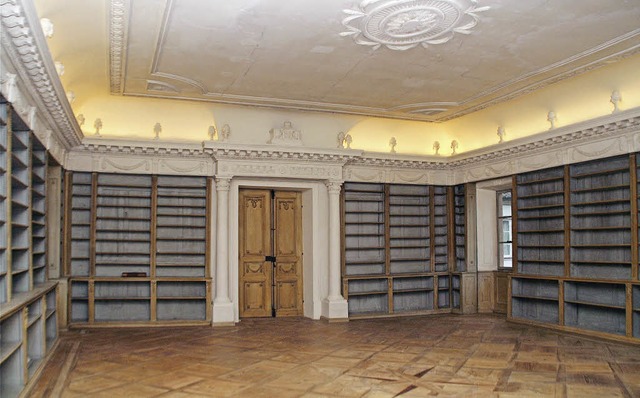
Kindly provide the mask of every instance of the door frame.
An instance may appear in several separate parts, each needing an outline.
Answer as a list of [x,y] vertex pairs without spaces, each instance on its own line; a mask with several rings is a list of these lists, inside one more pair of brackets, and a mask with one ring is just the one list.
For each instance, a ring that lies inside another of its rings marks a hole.
[[326,221],[328,217],[328,198],[327,189],[323,181],[296,180],[290,179],[261,179],[234,177],[231,181],[229,196],[229,297],[233,304],[235,321],[239,323],[239,189],[271,189],[276,190],[299,191],[302,195],[302,213],[303,281],[303,317],[315,319],[320,319],[322,308],[322,298],[328,294],[328,244],[329,228]]

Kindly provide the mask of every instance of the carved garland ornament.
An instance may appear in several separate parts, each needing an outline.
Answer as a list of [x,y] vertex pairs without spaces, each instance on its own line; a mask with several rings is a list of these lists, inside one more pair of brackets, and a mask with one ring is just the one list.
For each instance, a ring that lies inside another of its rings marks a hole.
[[343,12],[348,15],[342,22],[347,29],[341,36],[353,36],[356,43],[361,45],[370,46],[376,49],[383,45],[392,50],[406,50],[421,45],[425,48],[429,45],[445,43],[452,39],[455,33],[470,34],[472,29],[477,25],[479,19],[477,12],[488,11],[489,7],[477,7],[477,0],[363,0],[357,9],[347,9]]

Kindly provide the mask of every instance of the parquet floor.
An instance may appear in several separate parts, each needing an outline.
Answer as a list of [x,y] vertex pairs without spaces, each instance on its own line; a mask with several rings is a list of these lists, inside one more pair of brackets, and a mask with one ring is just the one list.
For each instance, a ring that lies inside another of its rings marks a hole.
[[99,329],[63,332],[58,349],[30,396],[95,397],[298,397],[537,397],[640,397],[640,347],[599,341],[506,322],[503,318],[479,315],[465,316],[443,315],[409,318],[353,321],[333,324],[305,319],[274,319],[243,321],[236,327],[219,329],[204,327],[191,328]]

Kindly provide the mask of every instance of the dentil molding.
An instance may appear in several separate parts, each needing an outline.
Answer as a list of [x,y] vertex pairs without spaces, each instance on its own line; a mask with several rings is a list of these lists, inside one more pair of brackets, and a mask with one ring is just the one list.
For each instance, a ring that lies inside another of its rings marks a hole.
[[[2,71],[0,78],[2,93],[29,127],[38,134],[45,134],[46,129],[52,131],[52,139],[57,141],[63,151],[80,144],[82,134],[69,104],[50,55],[38,16],[30,1],[12,0],[0,0],[0,23]],[[53,153],[55,157],[61,149],[55,149]]]

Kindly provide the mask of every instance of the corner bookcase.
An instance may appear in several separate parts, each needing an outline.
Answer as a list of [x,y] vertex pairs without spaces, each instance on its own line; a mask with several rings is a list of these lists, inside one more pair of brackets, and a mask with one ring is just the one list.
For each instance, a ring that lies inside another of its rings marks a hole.
[[202,324],[211,322],[211,279],[209,274],[210,218],[211,179],[204,177],[188,177],[67,172],[65,179],[65,234],[67,243],[63,249],[64,263],[69,277],[68,317],[71,326],[155,325],[168,324]]
[[509,318],[516,321],[533,323],[564,330],[636,343],[640,343],[640,318],[638,309],[640,282],[638,278],[638,187],[638,154],[633,154],[586,162],[514,176],[515,206],[514,215],[517,261],[510,282]]
[[460,307],[461,275],[452,275],[451,271],[461,267],[465,260],[463,246],[461,251],[455,251],[453,237],[460,238],[464,247],[464,189],[462,189],[462,207],[456,208],[462,217],[455,218],[453,191],[450,187],[346,182],[343,189],[343,264],[342,268],[343,294],[348,301],[350,318],[451,312],[452,305]]
[[45,148],[4,99],[0,97],[0,334],[0,396],[10,398],[20,396],[41,370],[46,357],[54,348],[57,342],[56,282],[49,282],[47,277],[45,204],[46,188],[47,152]]

